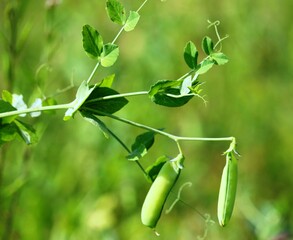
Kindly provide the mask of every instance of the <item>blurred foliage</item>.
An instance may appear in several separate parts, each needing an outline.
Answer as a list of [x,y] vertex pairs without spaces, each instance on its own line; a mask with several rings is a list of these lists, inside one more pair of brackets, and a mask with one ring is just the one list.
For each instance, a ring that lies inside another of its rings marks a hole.
[[[293,196],[292,160],[293,154],[292,124],[293,110],[291,99],[293,89],[292,76],[293,46],[293,23],[291,19],[292,0],[251,1],[247,0],[233,1],[169,0],[165,2],[150,1],[141,12],[142,17],[135,31],[123,34],[117,43],[121,48],[119,62],[111,69],[101,69],[95,77],[96,82],[111,72],[115,72],[117,79],[114,87],[121,92],[148,90],[150,85],[159,79],[180,77],[187,70],[182,55],[185,43],[190,40],[199,45],[203,36],[213,34],[213,30],[207,29],[207,20],[221,20],[220,32],[230,36],[223,44],[223,50],[230,59],[228,64],[220,68],[215,68],[201,79],[207,83],[203,86],[208,102],[207,108],[198,98],[180,109],[168,109],[154,105],[145,97],[139,97],[120,112],[121,116],[156,127],[163,127],[170,132],[183,135],[212,137],[235,136],[239,144],[238,148],[242,156],[239,162],[239,184],[234,215],[228,227],[222,228],[216,224],[208,223],[193,209],[210,215],[212,220],[216,221],[216,204],[221,172],[225,162],[222,152],[227,149],[226,143],[184,143],[186,155],[185,168],[174,192],[187,180],[194,184],[182,192],[182,199],[192,207],[179,202],[170,214],[162,216],[157,229],[161,235],[160,239],[199,239],[208,230],[206,239],[279,239],[293,232],[293,211],[291,207]],[[44,114],[36,124],[40,139],[39,143],[28,147],[17,141],[0,148],[0,237],[5,240],[26,239],[100,239],[157,239],[153,232],[140,223],[140,209],[149,186],[142,173],[136,165],[126,160],[127,153],[112,139],[107,139],[95,128],[78,117],[66,123],[62,121],[63,113],[58,111],[55,115]],[[72,101],[76,88],[69,88],[73,85],[77,86],[90,74],[94,63],[83,53],[81,30],[83,25],[87,23],[97,28],[107,41],[111,41],[118,30],[107,18],[104,1],[70,1],[52,0],[42,1],[0,0],[0,13],[0,89],[23,94],[27,102],[39,96],[54,96],[60,103]],[[141,163],[146,167],[161,154],[174,155],[172,143],[159,136],[155,145]],[[141,131],[108,119],[107,124],[130,145]],[[128,9],[137,9],[139,1],[122,1]],[[167,205],[172,204],[172,196]]]

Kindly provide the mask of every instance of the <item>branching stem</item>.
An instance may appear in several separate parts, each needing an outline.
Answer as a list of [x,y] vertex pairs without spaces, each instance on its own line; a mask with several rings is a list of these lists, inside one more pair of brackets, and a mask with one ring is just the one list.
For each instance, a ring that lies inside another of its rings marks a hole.
[[[231,143],[229,149],[227,150],[228,152],[231,148],[235,149],[236,141],[234,137],[224,137],[214,138],[194,137],[189,137],[179,136],[165,132],[161,130],[139,123],[123,118],[114,115],[99,111],[94,111],[96,114],[103,115],[127,124],[140,128],[150,131],[154,132],[161,135],[171,139],[176,142],[178,148],[180,153],[182,153],[181,148],[179,142],[182,141],[230,141]],[[88,109],[92,111],[94,110],[92,109]]]

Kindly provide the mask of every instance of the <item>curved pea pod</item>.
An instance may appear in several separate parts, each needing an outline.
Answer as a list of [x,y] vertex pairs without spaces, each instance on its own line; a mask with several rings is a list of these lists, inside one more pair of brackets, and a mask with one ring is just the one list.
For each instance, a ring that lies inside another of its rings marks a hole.
[[226,226],[230,219],[232,215],[233,210],[235,201],[237,187],[238,169],[238,161],[235,157],[232,152],[228,152],[226,155],[226,164],[223,170],[220,187],[218,202],[218,208],[217,212],[219,224],[224,227],[225,226]]
[[155,230],[157,223],[160,218],[164,205],[169,194],[172,188],[176,182],[179,176],[180,172],[180,168],[176,167],[176,163],[169,161],[164,164],[155,180],[154,181],[151,186],[143,204],[141,214],[141,220],[143,224]]

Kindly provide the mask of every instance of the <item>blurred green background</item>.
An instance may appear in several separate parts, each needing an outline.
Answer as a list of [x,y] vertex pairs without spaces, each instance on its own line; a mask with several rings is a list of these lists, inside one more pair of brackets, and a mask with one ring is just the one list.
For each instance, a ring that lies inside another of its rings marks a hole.
[[[111,73],[116,73],[115,90],[125,92],[148,90],[151,84],[160,79],[176,79],[188,71],[182,56],[185,43],[192,39],[200,49],[201,39],[207,34],[215,39],[214,31],[208,28],[207,20],[220,20],[219,32],[223,35],[228,34],[229,38],[223,42],[223,52],[229,56],[229,63],[220,67],[215,67],[200,79],[205,82],[203,87],[208,103],[206,107],[200,99],[195,99],[182,108],[170,109],[154,105],[144,96],[130,99],[130,104],[117,115],[158,128],[163,127],[167,131],[178,135],[212,137],[236,136],[241,156],[239,163],[239,183],[234,215],[228,226],[224,228],[218,227],[216,215],[217,197],[221,174],[225,159],[221,154],[228,148],[227,142],[190,142],[182,144],[186,159],[185,168],[174,192],[185,182],[192,182],[192,186],[185,189],[180,197],[192,207],[178,203],[171,213],[162,217],[158,225],[159,238],[149,229],[140,223],[140,210],[149,185],[137,165],[125,159],[126,153],[113,138],[105,139],[101,132],[78,116],[66,123],[62,120],[64,112],[60,111],[50,115],[45,113],[38,119],[33,120],[40,137],[39,142],[29,147],[17,140],[0,148],[0,237],[4,240],[20,239],[25,240],[43,239],[58,240],[69,239],[110,240],[165,239],[172,240],[201,239],[207,234],[206,239],[278,239],[292,233],[293,223],[293,177],[292,158],[293,154],[292,105],[293,85],[292,81],[293,43],[292,1],[261,0],[257,1],[241,0],[237,1],[169,0],[165,2],[153,0],[147,3],[141,12],[142,17],[135,31],[122,34],[118,41],[120,48],[119,61],[110,69],[101,68],[95,76],[96,82]],[[109,21],[105,11],[105,0],[67,1],[0,0],[0,13],[0,91],[6,89],[14,93],[23,94],[26,102],[32,102],[35,97],[54,96],[60,104],[74,100],[76,88],[82,80],[87,79],[95,63],[84,54],[82,47],[81,29],[84,24],[89,24],[98,29],[107,43],[111,41],[120,28]],[[163,154],[173,156],[177,153],[174,143],[162,137],[157,137],[155,145],[141,163],[146,166]],[[108,126],[130,146],[136,135],[142,131],[115,121],[104,119]],[[130,10],[136,10],[142,1],[123,0],[123,4]],[[205,221],[194,209],[204,214],[208,214],[215,223]],[[173,202],[174,194],[167,203],[167,208]],[[76,86],[66,91],[61,91],[72,85]],[[200,50],[200,59],[205,57]],[[292,235],[285,239],[293,239]]]

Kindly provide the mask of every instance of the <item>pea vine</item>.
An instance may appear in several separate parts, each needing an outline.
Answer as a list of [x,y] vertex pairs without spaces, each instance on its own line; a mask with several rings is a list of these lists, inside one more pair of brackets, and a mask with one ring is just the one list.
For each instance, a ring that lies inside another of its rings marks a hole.
[[[115,44],[121,33],[133,31],[140,20],[140,11],[149,0],[144,1],[136,11],[127,11],[119,0],[106,0],[106,11],[111,21],[122,26],[111,43],[105,43],[101,34],[93,27],[85,24],[82,29],[83,47],[86,54],[97,63],[87,79],[81,83],[77,90],[75,99],[69,103],[57,104],[52,99],[44,98],[39,98],[28,108],[21,95],[14,94],[4,90],[0,99],[0,146],[19,137],[27,144],[37,143],[37,135],[33,126],[21,120],[29,113],[31,117],[38,117],[43,112],[55,110],[65,110],[63,120],[67,121],[73,119],[76,113],[80,114],[84,119],[100,129],[106,137],[111,136],[127,151],[127,159],[136,163],[150,181],[154,181],[164,163],[169,160],[165,157],[161,157],[145,170],[139,161],[154,144],[156,134],[166,137],[173,141],[178,149],[178,154],[180,161],[176,162],[178,168],[183,169],[184,152],[181,147],[182,141],[226,141],[231,143],[224,153],[226,155],[236,154],[236,139],[232,137],[221,137],[211,138],[178,136],[157,128],[123,118],[114,114],[126,106],[129,98],[144,95],[156,104],[170,108],[180,107],[188,103],[193,97],[197,97],[206,103],[205,99],[202,93],[200,77],[216,65],[223,65],[228,62],[228,58],[221,50],[222,41],[228,36],[221,37],[218,31],[219,21],[209,23],[209,27],[213,27],[217,37],[215,44],[211,38],[206,35],[202,40],[201,45],[203,52],[207,55],[200,61],[198,60],[199,54],[197,47],[192,41],[187,42],[184,48],[183,57],[190,70],[174,80],[167,79],[159,80],[152,85],[149,90],[125,93],[120,93],[111,87],[115,78],[115,74],[110,75],[96,83],[91,84],[100,66],[107,68],[113,66],[119,57],[119,46]],[[147,131],[137,136],[130,149],[101,119],[107,117]]]

